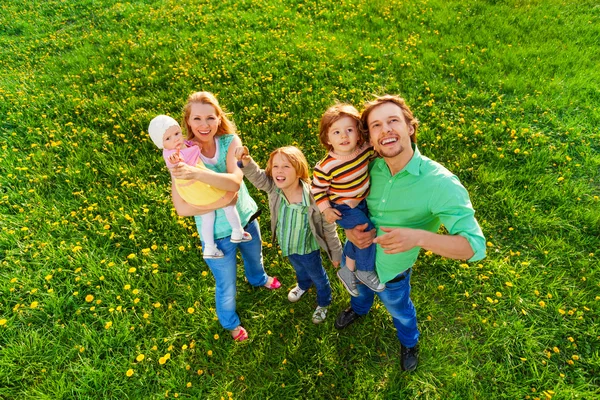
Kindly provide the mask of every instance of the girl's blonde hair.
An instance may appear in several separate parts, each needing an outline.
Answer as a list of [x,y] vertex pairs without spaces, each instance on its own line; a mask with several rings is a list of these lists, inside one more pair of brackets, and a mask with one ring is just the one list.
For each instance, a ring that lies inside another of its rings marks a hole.
[[273,158],[274,160],[275,155],[280,154],[286,157],[288,161],[292,164],[299,178],[306,183],[310,183],[309,174],[309,169],[307,161],[304,155],[301,150],[294,146],[284,146],[286,147],[281,147],[275,150],[270,154],[265,171],[266,175],[272,178]]
[[224,112],[215,96],[209,92],[202,91],[193,93],[190,95],[186,104],[183,109],[184,113],[182,126],[184,127],[187,134],[187,139],[190,140],[194,138],[194,134],[188,122],[191,112],[191,106],[195,103],[211,105],[215,110],[216,115],[219,120],[219,124],[216,135],[219,136],[225,134],[232,134],[236,133],[236,125],[228,117],[228,113]]
[[329,152],[333,149],[329,142],[328,133],[330,128],[335,122],[344,117],[349,117],[356,121],[359,138],[357,144],[360,148],[367,138],[362,125],[361,116],[357,109],[352,105],[344,103],[337,103],[327,109],[321,118],[319,128],[319,138],[321,143]]

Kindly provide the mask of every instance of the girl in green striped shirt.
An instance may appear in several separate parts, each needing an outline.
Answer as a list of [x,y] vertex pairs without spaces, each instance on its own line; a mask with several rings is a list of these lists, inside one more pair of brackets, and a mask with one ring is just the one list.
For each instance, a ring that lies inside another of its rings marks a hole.
[[237,148],[235,155],[245,176],[254,186],[268,193],[271,218],[271,231],[273,239],[277,238],[282,254],[288,258],[296,272],[297,284],[288,294],[289,301],[296,302],[314,284],[316,288],[318,305],[313,314],[312,321],[316,324],[323,322],[327,314],[327,308],[331,302],[331,289],[329,280],[321,259],[320,248],[326,251],[334,266],[339,266],[342,254],[342,247],[336,231],[336,225],[325,220],[318,207],[310,191],[308,164],[305,157],[299,149],[293,146],[279,148],[271,153],[265,170],[261,170],[249,155],[248,147]]

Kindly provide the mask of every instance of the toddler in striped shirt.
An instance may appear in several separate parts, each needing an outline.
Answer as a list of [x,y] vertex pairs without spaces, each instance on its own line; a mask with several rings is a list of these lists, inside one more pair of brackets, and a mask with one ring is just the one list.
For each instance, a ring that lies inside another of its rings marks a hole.
[[[327,109],[320,120],[319,137],[321,142],[328,151],[327,156],[318,163],[314,169],[311,191],[319,208],[328,222],[335,222],[344,229],[351,229],[359,225],[368,224],[366,231],[375,228],[369,219],[366,201],[370,185],[368,169],[369,161],[376,157],[376,153],[366,139],[361,126],[360,114],[356,108],[348,104],[338,103]],[[385,289],[385,285],[381,283],[375,270],[375,243],[364,249],[357,247],[348,240],[344,248],[346,269],[342,266],[337,274],[347,290],[353,296],[358,296],[355,278],[357,278],[373,291],[380,292]]]

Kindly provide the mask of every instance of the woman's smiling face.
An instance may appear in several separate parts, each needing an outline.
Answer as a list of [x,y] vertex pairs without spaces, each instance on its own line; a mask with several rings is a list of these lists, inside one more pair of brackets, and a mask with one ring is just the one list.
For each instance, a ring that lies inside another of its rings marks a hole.
[[190,114],[187,122],[193,133],[195,139],[201,142],[207,142],[212,141],[218,129],[220,120],[213,105],[201,103],[192,103],[190,109]]

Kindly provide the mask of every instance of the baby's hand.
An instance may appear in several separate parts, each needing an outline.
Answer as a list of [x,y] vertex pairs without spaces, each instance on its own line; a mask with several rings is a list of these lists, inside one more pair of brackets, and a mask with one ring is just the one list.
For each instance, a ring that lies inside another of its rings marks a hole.
[[235,149],[235,153],[234,154],[235,156],[238,161],[237,163],[240,168],[247,166],[251,159],[248,147],[244,146],[240,146]]
[[168,157],[168,161],[172,164],[178,164],[179,162],[183,162],[183,160],[180,155],[179,152],[179,150],[176,151],[178,152],[175,152]]
[[337,268],[339,268],[340,264],[340,261],[332,261],[333,266]]
[[323,211],[323,215],[325,219],[328,223],[334,223],[338,220],[341,219],[341,213],[337,210],[331,207],[329,208],[328,208]]

